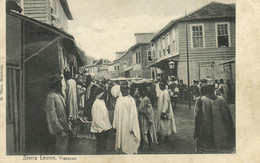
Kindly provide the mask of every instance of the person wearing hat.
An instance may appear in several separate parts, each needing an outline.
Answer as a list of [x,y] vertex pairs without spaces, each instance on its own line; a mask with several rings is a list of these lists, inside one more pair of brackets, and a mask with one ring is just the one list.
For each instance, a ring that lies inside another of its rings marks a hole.
[[201,95],[198,99],[195,105],[195,128],[194,137],[196,141],[196,151],[199,153],[229,153],[235,151],[235,129],[231,113],[227,104],[224,98],[220,96],[216,96],[214,93],[215,89],[215,84],[213,80],[209,78],[205,78],[200,81]]
[[177,105],[179,92],[178,82],[176,77],[174,75],[171,80],[172,80],[170,84],[169,85],[169,89],[170,97],[172,105],[172,109],[177,109]]
[[117,101],[116,102],[114,114],[113,126],[116,130],[116,136],[115,149],[127,154],[136,154],[138,148],[140,144],[140,132],[138,120],[137,110],[136,106],[135,101],[129,94],[129,89],[127,81],[126,83],[122,83],[120,87],[120,91],[122,92],[122,96],[118,97]]
[[112,127],[109,120],[109,116],[107,108],[104,101],[104,89],[97,87],[95,90],[95,96],[96,98],[93,104],[92,109],[92,117],[91,132],[95,134],[97,142],[96,145],[96,150],[97,154],[104,154],[106,150],[107,144],[107,138],[108,132]]
[[62,78],[60,74],[55,74],[49,78],[49,82],[50,84],[51,90],[48,94],[46,100],[46,115],[48,127],[50,134],[54,136],[55,138],[55,142],[54,146],[55,154],[67,154],[67,152],[69,136],[71,132],[67,118],[66,113],[66,104],[64,99],[62,95],[61,94],[62,90],[62,86],[61,81]]

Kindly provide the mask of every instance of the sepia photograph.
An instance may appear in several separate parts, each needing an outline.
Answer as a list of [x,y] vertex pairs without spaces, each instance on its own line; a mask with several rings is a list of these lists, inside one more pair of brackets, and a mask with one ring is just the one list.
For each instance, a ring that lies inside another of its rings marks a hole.
[[[236,0],[95,0],[5,0],[6,34],[6,74],[0,76],[0,83],[6,77],[6,87],[1,86],[0,91],[7,90],[5,95],[6,103],[6,156],[23,156],[22,160],[76,160],[75,155],[150,155],[165,154],[169,155],[182,154],[228,154],[233,155],[237,154],[236,127]],[[0,74],[3,74],[4,66],[0,66]]]

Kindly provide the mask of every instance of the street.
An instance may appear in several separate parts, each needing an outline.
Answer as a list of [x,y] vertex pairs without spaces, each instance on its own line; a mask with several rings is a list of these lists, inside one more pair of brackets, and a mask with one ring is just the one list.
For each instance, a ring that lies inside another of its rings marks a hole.
[[[169,142],[167,142],[167,143],[163,141],[158,145],[153,144],[151,150],[149,151],[139,151],[139,154],[190,154],[194,153],[194,144],[193,135],[194,127],[193,108],[193,104],[191,110],[189,110],[187,105],[185,104],[179,104],[178,103],[177,108],[174,112],[177,130],[177,134],[174,134],[169,137]],[[71,142],[70,149],[70,154],[85,155],[95,154],[95,149],[96,147],[95,140],[88,139],[84,138],[76,138]],[[121,154],[114,150],[115,138],[112,133],[111,131],[109,134],[108,141],[107,154]],[[109,116],[112,123],[113,111],[109,110]]]

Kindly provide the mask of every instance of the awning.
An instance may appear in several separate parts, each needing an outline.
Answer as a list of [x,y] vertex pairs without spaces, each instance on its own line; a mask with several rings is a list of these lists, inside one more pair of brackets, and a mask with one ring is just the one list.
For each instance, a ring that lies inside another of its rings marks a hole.
[[157,67],[163,70],[164,69],[168,69],[169,65],[168,67],[168,64],[170,60],[179,61],[179,55],[175,55],[177,56],[170,56],[164,57],[160,59],[154,63],[146,67]]
[[[35,56],[39,55],[40,53],[50,46],[59,41],[63,43],[64,47],[70,55],[71,54],[76,55],[78,66],[82,66],[84,64],[83,63],[79,55],[79,52],[75,42],[73,36],[60,29],[48,24],[39,21],[28,17],[23,15],[12,12],[10,12],[6,14],[8,14],[25,21],[24,22],[25,40],[25,47],[26,51],[25,56],[25,62],[26,62]],[[37,44],[37,46],[34,45]]]

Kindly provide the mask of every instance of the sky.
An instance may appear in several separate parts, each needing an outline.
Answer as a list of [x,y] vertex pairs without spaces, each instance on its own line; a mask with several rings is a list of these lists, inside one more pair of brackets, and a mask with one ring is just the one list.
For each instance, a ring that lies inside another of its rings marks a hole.
[[[185,0],[173,0],[68,0],[68,2],[73,18],[68,24],[68,32],[73,35],[79,47],[84,50],[86,55],[93,57],[97,59],[104,58],[113,61],[116,57],[116,52],[123,51],[127,51],[130,47],[136,43],[134,33],[151,33],[149,32],[156,33],[157,32],[172,20],[185,15],[185,7],[188,13],[205,6],[214,0]],[[216,0],[216,2],[227,3],[235,3],[235,0]]]

